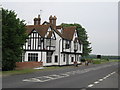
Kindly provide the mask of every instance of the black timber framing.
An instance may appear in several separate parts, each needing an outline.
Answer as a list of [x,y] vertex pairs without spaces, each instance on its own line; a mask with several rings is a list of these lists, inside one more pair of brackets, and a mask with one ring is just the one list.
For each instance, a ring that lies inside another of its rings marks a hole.
[[42,50],[44,49],[38,50],[31,50],[27,49],[29,50],[23,50],[26,51],[36,51],[47,52],[54,52],[56,50]]

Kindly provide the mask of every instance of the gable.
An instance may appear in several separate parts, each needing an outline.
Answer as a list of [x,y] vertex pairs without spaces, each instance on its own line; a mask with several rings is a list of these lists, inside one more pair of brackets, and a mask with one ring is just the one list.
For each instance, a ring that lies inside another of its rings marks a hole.
[[76,29],[73,36],[73,39],[72,39],[74,42],[75,38],[79,38],[78,37]]
[[38,32],[40,36],[44,38],[47,33],[48,29],[49,29],[50,25],[30,25],[26,26],[27,31],[25,32],[29,35],[32,31],[32,30],[36,30],[36,32]]
[[[34,28],[28,36],[29,37],[37,37],[41,37],[39,33],[38,33]],[[37,34],[34,36],[33,35],[35,33]]]
[[46,38],[52,39],[56,39],[56,38],[55,34],[53,30],[51,30],[50,32],[49,30],[47,37]]
[[76,27],[74,26],[70,26],[72,27],[67,27],[63,28],[62,33],[63,38],[69,40],[73,40],[73,38],[75,31]]

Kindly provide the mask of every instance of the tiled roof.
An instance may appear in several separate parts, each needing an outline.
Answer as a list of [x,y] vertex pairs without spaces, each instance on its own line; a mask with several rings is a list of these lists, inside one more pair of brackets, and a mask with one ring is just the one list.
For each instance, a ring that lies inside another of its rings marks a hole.
[[74,26],[70,26],[72,27],[67,27],[63,28],[62,35],[63,38],[68,40],[72,40],[73,38],[73,36],[75,32],[76,27]]
[[[30,34],[32,30],[35,30],[39,33],[41,37],[45,37],[45,36],[47,33],[50,26],[53,27],[49,24],[45,25],[28,25],[26,26],[27,30],[27,32],[26,30],[27,34]],[[60,37],[68,40],[72,40],[73,38],[73,36],[75,32],[76,27],[74,26],[70,26],[72,27],[64,27],[62,31],[62,33],[61,33],[56,29],[53,30],[60,36]],[[47,37],[48,38],[50,38],[52,35],[53,31],[50,31]],[[61,26],[57,26],[57,28],[63,28]]]
[[63,27],[61,26],[56,26],[56,29],[61,29]]
[[56,29],[54,29],[55,32],[62,38],[63,38],[62,34]]
[[26,26],[27,30],[27,34],[30,34],[32,30],[36,30],[40,35],[41,37],[45,37],[46,32],[47,34],[48,28],[51,26],[49,25],[28,25]]

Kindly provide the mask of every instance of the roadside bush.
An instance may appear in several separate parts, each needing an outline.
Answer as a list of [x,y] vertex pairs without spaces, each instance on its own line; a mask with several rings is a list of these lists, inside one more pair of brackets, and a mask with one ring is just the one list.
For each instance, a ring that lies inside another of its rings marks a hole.
[[81,62],[85,62],[85,59],[83,58],[82,57]]

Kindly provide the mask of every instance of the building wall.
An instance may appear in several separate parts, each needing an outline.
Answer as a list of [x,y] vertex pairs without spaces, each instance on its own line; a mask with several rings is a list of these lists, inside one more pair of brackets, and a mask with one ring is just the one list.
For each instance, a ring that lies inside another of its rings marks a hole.
[[[73,64],[76,59],[75,59],[75,54],[65,54],[65,62],[64,59],[64,53],[62,53],[62,47],[63,49],[62,44],[62,38],[55,32],[56,39],[55,44],[55,48],[56,48],[54,52],[53,50],[52,58],[52,62],[51,63],[47,63],[46,61],[47,57],[46,58],[47,53],[46,55],[47,52],[43,51],[45,52],[37,51],[26,51],[24,56],[24,60],[23,61],[27,62],[28,60],[28,53],[38,53],[38,61],[39,63],[42,59],[43,65],[44,66],[59,65]],[[71,41],[71,48],[67,49],[64,49],[65,52],[74,52],[74,41]],[[80,47],[78,44],[78,49],[76,53],[82,53],[82,47],[83,47],[81,44],[81,51],[79,47]],[[80,60],[81,55],[76,55],[76,58],[78,57],[78,62],[79,64]],[[55,62],[55,55],[59,56],[58,57],[58,62]],[[73,56],[74,60],[72,63],[71,59]],[[26,41],[26,46],[28,46],[28,44]],[[75,36],[74,34],[73,40],[74,40]],[[35,42],[38,43],[38,41]],[[22,47],[25,48],[25,46]],[[45,43],[46,45],[46,40]],[[32,40],[31,41],[32,43]]]

